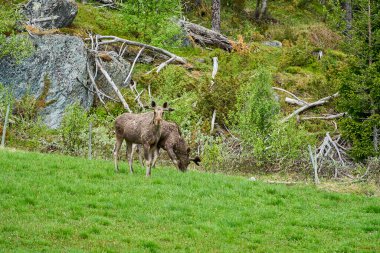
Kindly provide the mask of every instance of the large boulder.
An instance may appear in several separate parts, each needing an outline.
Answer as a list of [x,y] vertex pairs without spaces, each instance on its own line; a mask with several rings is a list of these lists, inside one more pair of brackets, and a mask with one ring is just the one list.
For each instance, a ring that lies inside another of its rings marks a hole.
[[24,7],[23,13],[29,20],[28,24],[35,26],[48,29],[55,28],[60,28],[68,26],[72,23],[76,16],[78,11],[78,7],[74,0],[30,0]]
[[7,86],[12,86],[13,93],[16,98],[20,98],[29,93],[37,98],[46,93],[46,107],[41,108],[40,113],[46,125],[52,128],[57,128],[59,125],[66,107],[78,101],[83,107],[88,108],[92,105],[93,99],[93,94],[88,91],[85,86],[87,82],[87,71],[86,67],[87,61],[87,54],[84,43],[80,38],[74,36],[58,35],[46,35],[44,36],[37,36],[32,39],[36,49],[33,55],[18,64],[13,60],[8,57],[0,58],[0,83]]

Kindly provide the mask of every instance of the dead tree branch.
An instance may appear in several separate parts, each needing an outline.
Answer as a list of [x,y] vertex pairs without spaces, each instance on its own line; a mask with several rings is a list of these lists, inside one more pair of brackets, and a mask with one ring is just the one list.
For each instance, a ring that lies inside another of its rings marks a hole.
[[123,84],[126,85],[130,82],[133,70],[136,63],[139,57],[145,48],[146,47],[142,47],[135,58],[132,65],[127,77],[124,82]]
[[100,61],[100,59],[96,58],[95,57],[95,61],[97,66],[103,74],[104,75],[106,79],[112,87],[123,105],[126,110],[131,113],[132,112],[129,106],[125,100],[123,96],[120,91],[107,72],[103,67]]
[[317,106],[322,105],[328,102],[332,99],[340,95],[339,94],[338,92],[332,95],[321,99],[315,102],[307,104],[296,110],[294,112],[283,119],[282,118],[281,123],[287,122],[288,120],[297,115],[309,109]]
[[344,117],[347,113],[345,112],[343,113],[336,114],[334,115],[318,116],[302,117],[300,117],[300,120],[311,120],[315,119],[328,120]]
[[[96,35],[97,40],[101,41],[96,44],[101,45],[117,43],[124,43],[128,45],[131,45],[140,47],[144,47],[154,52],[156,52],[164,55],[170,58],[174,58],[175,60],[176,61],[182,64],[186,64],[188,62],[183,58],[178,56],[164,49],[150,45],[134,41],[124,39],[114,36],[108,36]],[[90,40],[90,38],[86,39],[84,40]]]
[[298,101],[302,103],[303,105],[307,105],[308,103],[305,101],[297,97],[297,96],[290,92],[284,89],[277,87],[271,87],[275,90],[281,91],[286,93],[290,95]]

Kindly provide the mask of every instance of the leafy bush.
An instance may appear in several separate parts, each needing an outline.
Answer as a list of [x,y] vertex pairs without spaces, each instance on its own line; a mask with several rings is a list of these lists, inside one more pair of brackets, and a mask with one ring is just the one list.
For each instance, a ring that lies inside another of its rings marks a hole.
[[17,28],[17,22],[22,18],[20,14],[16,9],[16,8],[8,3],[4,3],[6,4],[2,4],[2,8],[0,10],[0,58],[6,56],[10,56],[15,59],[16,62],[19,62],[23,59],[31,55],[34,48],[32,43],[28,36],[19,36],[14,33]]
[[80,105],[76,103],[66,109],[66,111],[62,120],[61,126],[59,130],[62,140],[62,144],[63,144],[62,148],[64,153],[68,154],[72,154],[79,155],[84,153],[83,151],[85,148],[88,141],[88,128],[90,119],[87,113]]
[[308,43],[310,42],[301,36],[299,36],[295,44],[291,47],[284,50],[281,62],[281,66],[283,67],[288,66],[306,66],[310,64],[315,61],[315,56],[314,58],[312,54],[313,50],[313,47]]
[[272,164],[286,160],[290,162],[303,156],[303,152],[307,143],[311,140],[307,132],[301,128],[297,127],[293,122],[285,123],[278,122],[279,114],[279,104],[275,100],[271,85],[272,81],[271,73],[262,66],[256,70],[254,77],[253,82],[243,87],[239,93],[237,105],[237,112],[234,112],[235,121],[236,125],[235,130],[239,135],[243,142],[246,152],[252,153],[257,165],[262,165],[266,162]]

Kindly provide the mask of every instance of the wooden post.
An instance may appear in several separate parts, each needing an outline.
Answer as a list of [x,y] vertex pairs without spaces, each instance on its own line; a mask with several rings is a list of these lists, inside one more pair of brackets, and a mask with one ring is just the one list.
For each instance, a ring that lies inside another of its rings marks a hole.
[[88,159],[91,160],[92,158],[92,123],[90,120],[89,127],[89,141],[88,146],[89,144],[88,155]]
[[310,145],[308,145],[309,153],[310,153],[310,157],[314,172],[314,180],[315,184],[319,184],[320,182],[320,181],[318,177],[318,172],[317,155],[312,150]]
[[3,128],[3,132],[2,136],[1,147],[5,147],[5,143],[6,131],[8,124],[9,115],[10,109],[10,104],[8,104],[6,113],[5,122]]

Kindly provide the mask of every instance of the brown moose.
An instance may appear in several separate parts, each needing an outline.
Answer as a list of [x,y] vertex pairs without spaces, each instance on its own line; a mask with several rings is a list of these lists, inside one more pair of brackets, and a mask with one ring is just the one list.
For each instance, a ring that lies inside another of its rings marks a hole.
[[133,173],[132,163],[133,159],[132,154],[132,145],[133,143],[142,145],[146,162],[146,176],[151,176],[151,168],[155,150],[161,135],[161,125],[164,111],[170,110],[166,101],[162,107],[156,105],[155,101],[152,101],[151,107],[155,111],[141,114],[125,113],[117,117],[115,121],[116,145],[115,143],[114,153],[115,171],[118,172],[118,156],[123,140],[125,140],[127,144],[127,156],[129,163],[130,172]]
[[[197,156],[193,158],[189,157],[190,153],[190,149],[187,145],[185,140],[181,135],[180,129],[176,123],[170,122],[163,120],[161,124],[161,134],[155,153],[152,163],[152,167],[154,167],[157,160],[159,154],[159,150],[162,149],[166,150],[170,158],[178,169],[181,171],[186,171],[188,166],[191,161],[198,165],[201,161],[199,157]],[[142,164],[142,159],[141,157],[142,153],[140,150],[139,155],[140,161]]]

